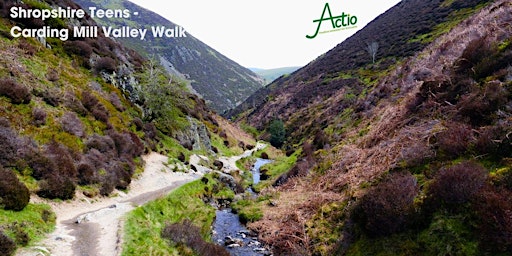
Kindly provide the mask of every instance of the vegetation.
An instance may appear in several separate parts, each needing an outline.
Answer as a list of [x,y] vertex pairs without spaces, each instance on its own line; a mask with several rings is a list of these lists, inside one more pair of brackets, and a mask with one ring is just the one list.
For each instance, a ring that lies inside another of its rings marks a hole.
[[[215,175],[210,174],[199,180],[186,184],[175,190],[164,198],[156,200],[138,208],[129,213],[125,226],[125,239],[123,255],[139,255],[144,252],[151,251],[154,253],[164,255],[171,254],[192,255],[191,249],[197,253],[207,248],[216,248],[203,242],[210,240],[210,229],[215,216],[215,209],[203,201],[212,198],[219,198],[219,195],[225,194],[226,187],[215,178]],[[183,232],[170,234],[169,230],[178,230]],[[197,236],[196,227],[199,234],[203,241],[199,241]],[[191,229],[182,227],[191,225],[195,227]],[[169,239],[174,242],[170,244],[165,239]]]
[[55,226],[56,217],[52,212],[50,207],[46,205],[36,204],[29,204],[20,211],[4,210],[0,210],[0,231],[0,250],[3,255],[8,255],[16,249],[16,247],[31,245],[44,238],[47,233],[52,232]]

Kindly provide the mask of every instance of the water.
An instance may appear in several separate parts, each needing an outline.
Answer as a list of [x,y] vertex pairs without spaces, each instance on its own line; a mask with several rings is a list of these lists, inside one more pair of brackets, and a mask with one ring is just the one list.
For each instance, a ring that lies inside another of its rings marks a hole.
[[[216,218],[213,227],[214,232],[212,237],[215,243],[225,246],[231,255],[236,256],[253,256],[270,255],[270,252],[263,247],[260,242],[259,243],[252,232],[248,231],[245,226],[241,223],[237,214],[232,213],[231,209],[216,210]],[[255,185],[260,182],[260,167],[272,161],[258,158],[251,171],[253,178],[253,184]],[[229,246],[229,244],[238,244],[234,245]],[[249,191],[253,191],[250,187]]]
[[[257,240],[250,231],[249,231],[241,224],[237,215],[231,212],[231,209],[225,209],[216,211],[216,219],[213,227],[215,232],[212,237],[215,243],[225,246],[229,253],[234,256],[261,256],[268,252]],[[231,248],[225,243],[230,240],[235,244],[241,245]]]
[[254,166],[251,170],[251,171],[253,178],[253,184],[255,185],[259,183],[260,181],[261,174],[260,170],[261,166],[262,166],[271,162],[272,162],[271,160],[258,158],[254,165]]

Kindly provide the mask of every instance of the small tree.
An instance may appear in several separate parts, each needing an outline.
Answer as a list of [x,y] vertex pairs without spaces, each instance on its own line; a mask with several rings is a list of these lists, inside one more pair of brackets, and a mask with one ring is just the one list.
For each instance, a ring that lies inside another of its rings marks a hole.
[[373,63],[375,63],[376,55],[378,51],[379,47],[379,44],[375,41],[371,43],[367,43],[366,51],[369,53],[372,58]]
[[277,119],[273,121],[272,121],[268,129],[269,132],[271,136],[270,138],[270,142],[274,147],[278,147],[278,148],[282,146],[285,140],[286,135],[286,131],[284,125],[284,124],[281,120]]

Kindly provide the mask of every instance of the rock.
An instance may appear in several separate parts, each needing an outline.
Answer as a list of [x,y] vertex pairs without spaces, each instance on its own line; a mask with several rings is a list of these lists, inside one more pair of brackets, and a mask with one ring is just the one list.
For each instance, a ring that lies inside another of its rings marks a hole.
[[267,250],[265,248],[257,247],[259,248],[254,248],[253,251],[256,252],[264,252]]
[[261,243],[258,241],[253,241],[249,242],[248,246],[251,247],[257,247],[261,246]]
[[78,217],[77,218],[75,222],[77,224],[81,224],[83,222],[88,222],[92,219],[91,218],[90,214],[86,214],[82,215]]
[[236,244],[231,244],[229,245],[225,246],[228,248],[242,247],[240,246],[242,245]]
[[267,153],[265,152],[264,151],[261,155],[261,158],[267,160],[269,159],[269,157]]
[[[224,241],[224,245],[230,248],[234,247],[238,247],[243,246],[243,240],[238,238],[234,238],[230,236],[226,236]],[[236,246],[237,244],[239,246]],[[233,246],[234,244],[235,246]]]
[[213,164],[214,166],[218,168],[218,170],[221,170],[224,166],[223,162],[219,161],[220,160],[215,160]]

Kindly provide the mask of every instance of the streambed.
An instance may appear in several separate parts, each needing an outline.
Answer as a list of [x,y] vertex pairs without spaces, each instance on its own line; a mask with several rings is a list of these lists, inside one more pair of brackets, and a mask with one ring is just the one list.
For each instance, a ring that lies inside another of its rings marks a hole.
[[[271,252],[264,247],[257,239],[257,235],[250,231],[241,223],[237,214],[233,213],[231,209],[220,209],[216,211],[216,217],[213,226],[213,241],[216,243],[226,247],[230,254],[234,256],[252,256],[271,255]],[[260,167],[272,161],[258,158],[251,170],[253,178],[253,184],[255,185],[260,182]]]

